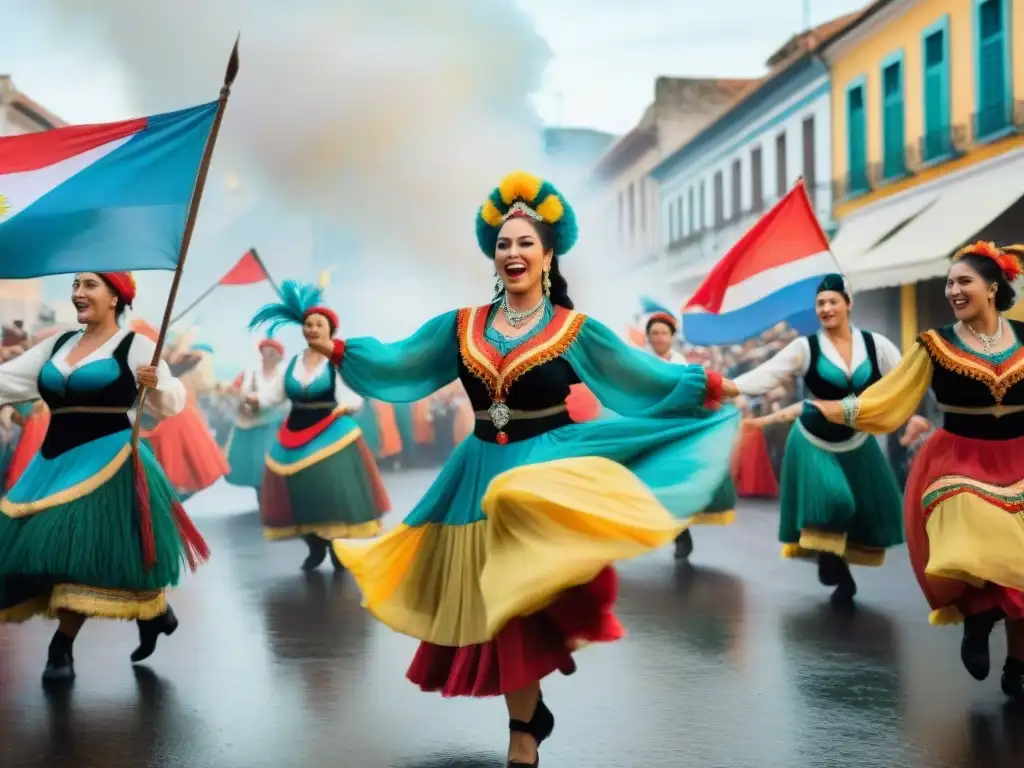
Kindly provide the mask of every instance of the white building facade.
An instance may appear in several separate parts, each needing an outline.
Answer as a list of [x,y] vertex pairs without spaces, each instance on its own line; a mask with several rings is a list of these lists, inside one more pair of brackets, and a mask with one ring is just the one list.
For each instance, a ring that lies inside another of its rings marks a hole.
[[651,174],[660,184],[660,258],[648,269],[647,280],[660,291],[659,298],[681,307],[707,273],[751,226],[802,177],[820,221],[827,232],[831,228],[830,85],[825,65],[808,52],[767,78],[737,104],[655,168]]

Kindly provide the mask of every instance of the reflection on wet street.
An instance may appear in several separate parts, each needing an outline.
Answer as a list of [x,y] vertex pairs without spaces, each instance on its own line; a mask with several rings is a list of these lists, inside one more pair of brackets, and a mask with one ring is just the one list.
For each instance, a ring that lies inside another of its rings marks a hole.
[[[1011,768],[1024,761],[1024,715],[1005,704],[997,681],[1005,644],[997,631],[993,645],[994,677],[975,684],[958,664],[958,630],[932,628],[901,549],[882,570],[858,570],[860,606],[852,613],[834,612],[810,565],[780,561],[775,541],[776,513],[771,505],[749,504],[731,529],[696,528],[693,565],[676,566],[670,548],[621,569],[619,614],[630,635],[617,645],[582,650],[576,676],[549,679],[544,695],[559,719],[554,736],[544,746],[542,764],[570,768],[752,767]],[[446,700],[419,692],[403,678],[416,641],[393,634],[362,612],[352,580],[326,570],[306,576],[297,569],[304,556],[302,543],[264,544],[249,495],[219,485],[188,503],[215,552],[210,564],[172,596],[182,630],[160,644],[148,667],[131,668],[128,658],[137,638],[132,624],[94,622],[86,626],[76,648],[77,683],[67,693],[44,693],[39,680],[53,626],[45,621],[0,629],[0,765],[30,768],[272,768],[331,765],[365,768],[502,768],[508,719],[501,700]],[[406,509],[430,478],[417,474],[388,477],[396,509]]]

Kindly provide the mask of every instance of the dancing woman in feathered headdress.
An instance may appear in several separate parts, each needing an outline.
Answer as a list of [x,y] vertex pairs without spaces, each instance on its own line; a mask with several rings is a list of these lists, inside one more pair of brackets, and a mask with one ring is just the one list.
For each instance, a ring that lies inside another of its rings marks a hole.
[[955,323],[921,333],[898,367],[858,396],[814,404],[831,423],[880,435],[897,430],[914,414],[930,387],[943,413],[943,422],[915,455],[906,487],[904,513],[912,568],[931,608],[930,623],[938,625],[962,623],[961,661],[971,676],[982,681],[990,672],[989,639],[996,623],[1005,620],[1008,654],[1002,672],[1002,689],[1007,696],[1024,702],[1024,463],[1024,324],[1001,316],[1015,304],[1013,282],[1022,275],[1021,256],[1024,246],[999,247],[980,241],[958,251],[948,272],[945,293],[955,316]]
[[[475,430],[455,451],[428,492],[399,526],[368,546],[333,545],[361,587],[366,607],[388,626],[422,640],[407,676],[423,689],[447,696],[505,696],[510,718],[509,766],[538,765],[537,746],[553,732],[554,718],[540,694],[540,681],[552,672],[574,672],[573,651],[585,642],[617,640],[623,633],[612,611],[617,581],[611,564],[669,543],[709,501],[727,473],[740,414],[731,406],[711,411],[735,391],[731,383],[698,366],[673,366],[629,346],[603,325],[574,310],[558,261],[572,248],[577,236],[574,213],[557,189],[538,178],[520,172],[507,177],[482,204],[477,221],[478,242],[497,273],[493,302],[440,315],[403,342],[385,344],[368,337],[331,342],[323,335],[310,342],[338,366],[346,383],[362,396],[393,402],[414,402],[460,378],[475,411]],[[628,418],[575,424],[565,408],[571,385],[581,381],[611,410]]]
[[[264,412],[290,400],[291,410],[267,456],[260,498],[260,511],[265,537],[272,541],[302,537],[310,548],[303,569],[316,569],[328,555],[330,539],[374,537],[380,530],[380,517],[390,505],[374,459],[353,416],[363,401],[345,386],[334,363],[315,346],[329,345],[339,326],[337,314],[321,304],[321,289],[285,280],[281,287],[281,301],[266,305],[257,312],[250,324],[252,329],[267,325],[269,335],[282,325],[299,324],[310,347],[291,360],[277,386],[248,395],[247,402],[256,412]],[[342,568],[332,549],[330,553],[335,568]]]

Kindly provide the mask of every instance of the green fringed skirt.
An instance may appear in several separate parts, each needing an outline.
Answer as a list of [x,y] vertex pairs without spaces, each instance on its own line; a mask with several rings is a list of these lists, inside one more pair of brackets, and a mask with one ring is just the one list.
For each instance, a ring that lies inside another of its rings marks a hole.
[[843,444],[829,444],[809,434],[798,420],[794,425],[787,440],[781,475],[780,512],[780,540],[784,557],[807,557],[819,552],[828,552],[844,557],[850,564],[880,566],[884,561],[886,549],[904,543],[902,498],[891,469],[875,439],[863,433]]
[[[260,495],[260,512],[265,538],[272,540],[292,539],[312,534],[324,539],[374,537],[380,530],[380,516],[389,509],[389,500],[372,453],[363,438],[361,430],[353,418],[338,412],[309,430],[296,433],[283,428],[266,458],[266,468]],[[292,448],[282,444],[282,440],[295,442]]]
[[62,609],[94,617],[131,620],[152,618],[166,611],[164,590],[179,583],[183,563],[206,558],[205,543],[188,519],[155,457],[143,443],[139,447],[139,458],[145,471],[155,562],[148,568],[143,557],[143,538],[129,430],[88,442],[50,460],[37,455],[0,505],[0,621],[22,621],[39,614],[52,616]]

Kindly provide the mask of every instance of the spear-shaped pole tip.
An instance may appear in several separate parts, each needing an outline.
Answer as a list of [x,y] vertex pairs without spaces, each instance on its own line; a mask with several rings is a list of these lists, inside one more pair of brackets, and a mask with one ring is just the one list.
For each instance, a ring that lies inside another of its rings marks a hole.
[[228,63],[224,81],[224,85],[229,88],[233,85],[239,70],[239,51],[240,31],[236,38]]

